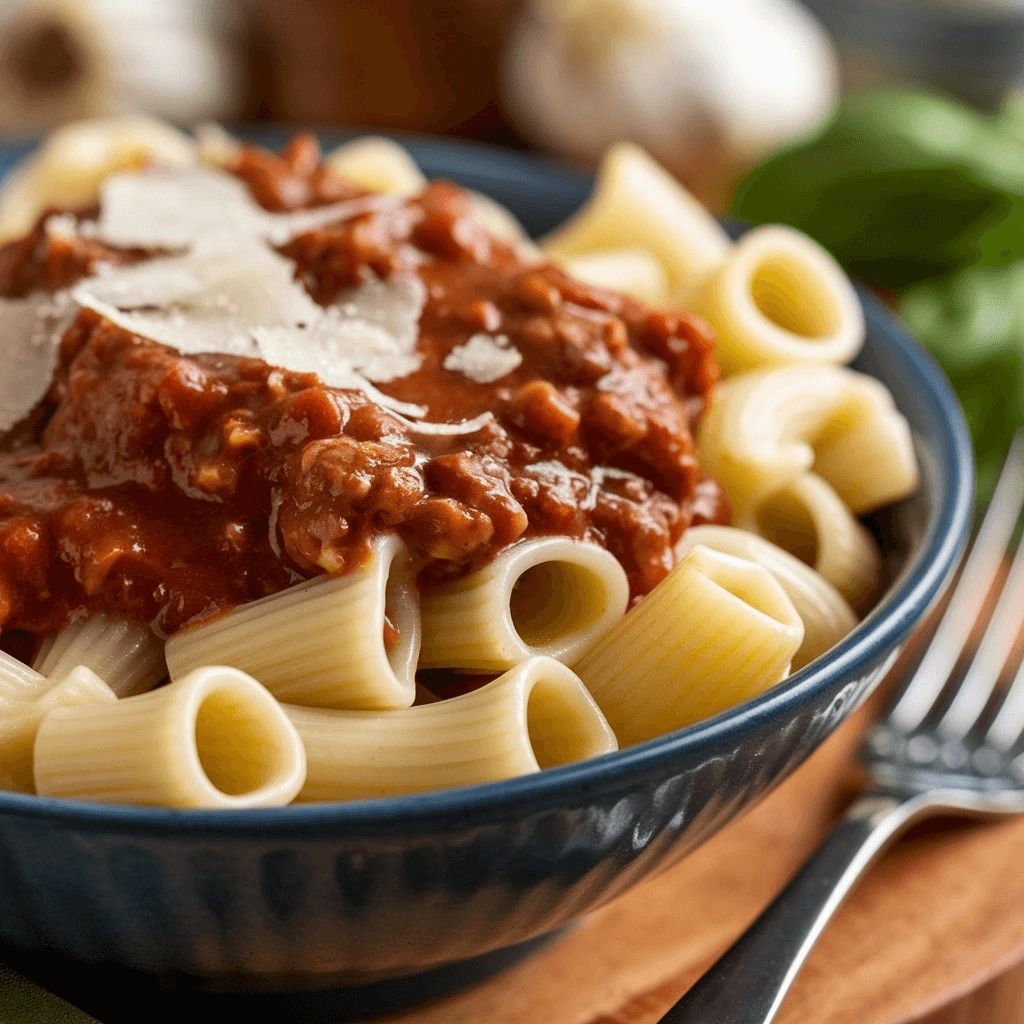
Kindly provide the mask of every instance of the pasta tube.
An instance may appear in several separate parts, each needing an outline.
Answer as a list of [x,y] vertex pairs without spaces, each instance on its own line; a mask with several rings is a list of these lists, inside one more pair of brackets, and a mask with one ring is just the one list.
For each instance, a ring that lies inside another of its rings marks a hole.
[[799,559],[776,545],[745,530],[727,526],[703,525],[688,529],[676,549],[677,558],[682,559],[698,545],[755,562],[768,570],[786,593],[802,621],[804,629],[803,641],[793,657],[792,667],[794,671],[809,663],[836,644],[857,625],[857,616],[845,599],[833,585]]
[[9,702],[26,701],[31,700],[45,693],[52,685],[50,679],[4,652],[0,650],[0,707]]
[[110,703],[55,708],[46,715],[38,729],[35,746],[35,780],[39,795],[103,802],[177,807],[230,808],[284,805],[293,800],[305,780],[305,753],[300,739],[276,700],[255,680],[234,668],[205,667],[154,691]]
[[[362,136],[342,145],[327,156],[326,162],[347,179],[370,191],[401,196],[410,196],[420,192],[429,182],[406,149],[392,140],[382,136]],[[535,258],[538,251],[526,232],[510,211],[483,193],[469,191],[477,221],[493,235],[519,248],[526,257]]]
[[73,209],[86,206],[98,200],[100,187],[106,178],[119,172],[139,169],[149,163],[167,166],[187,166],[196,163],[195,147],[191,139],[171,126],[142,115],[125,116],[83,121],[62,127],[51,133],[38,151],[9,176],[0,192],[0,242],[19,236],[30,230],[39,216],[48,208]]
[[478,690],[460,696],[399,711],[355,712],[284,706],[305,745],[308,766],[305,786],[297,798],[301,801],[328,801],[380,797],[496,781],[604,754],[617,749],[615,737],[593,699],[570,669],[548,657],[533,657]]
[[727,235],[710,213],[639,146],[623,142],[609,148],[600,165],[594,194],[584,207],[561,228],[540,241],[542,252],[555,263],[608,250],[634,248],[646,250],[659,261],[667,275],[672,295],[679,299],[726,259],[732,245]]
[[557,537],[521,541],[474,574],[430,589],[422,595],[423,638],[419,667],[481,672],[504,671],[533,655],[546,655],[571,665],[623,616],[628,603],[629,591],[626,574],[614,556],[600,546]]
[[[745,373],[726,381],[717,391],[698,435],[698,458],[704,471],[716,478],[727,491],[736,521],[744,525],[762,502],[812,468],[846,498],[855,514],[865,513],[908,496],[918,487],[917,466],[909,427],[884,386],[872,378],[841,367],[793,366]],[[847,449],[849,436],[865,447],[846,464],[837,455]]]
[[759,506],[751,526],[757,533],[797,556],[837,589],[853,608],[862,614],[867,611],[878,591],[881,579],[881,559],[876,545],[870,534],[852,515],[834,490],[816,474],[806,472]]
[[563,264],[565,271],[577,279],[593,286],[624,292],[652,305],[663,306],[669,302],[670,296],[668,277],[660,263],[646,250],[633,248],[624,248],[587,254],[567,259]]
[[770,573],[760,565],[697,545],[637,607],[585,654],[575,668],[604,713],[622,746],[639,743],[707,718],[756,695],[784,678],[803,639],[803,625],[792,603]]
[[362,136],[344,144],[327,155],[326,162],[345,178],[369,191],[406,196],[416,194],[427,185],[427,180],[407,150],[393,140],[380,136]]
[[65,678],[71,670],[80,665],[85,665],[103,679],[111,681],[110,686],[119,697],[130,696],[153,688],[167,673],[163,651],[164,645],[149,628],[103,615],[97,615],[68,625],[42,650],[36,661],[36,669],[56,681]]
[[866,330],[862,308],[852,285],[832,256],[812,239],[787,226],[766,226],[749,231],[737,243],[726,260],[687,297],[686,306],[712,324],[717,338],[716,355],[725,376],[760,367],[790,364],[842,364],[853,358],[862,346]]
[[[254,676],[281,700],[309,705],[365,709],[391,709],[411,706],[415,696],[415,674],[420,644],[418,593],[406,550],[397,537],[388,534],[375,541],[366,565],[338,577],[318,577],[269,597],[239,607],[218,619],[181,631],[170,638],[164,650],[171,679],[178,679],[202,665],[231,665]],[[397,630],[397,638],[389,648],[384,638],[390,627]]]
[[30,793],[34,792],[33,749],[39,727],[47,714],[56,707],[90,704],[109,704],[117,701],[114,692],[101,678],[85,666],[80,666],[71,671],[62,681],[34,699],[5,707],[0,713],[0,788]]

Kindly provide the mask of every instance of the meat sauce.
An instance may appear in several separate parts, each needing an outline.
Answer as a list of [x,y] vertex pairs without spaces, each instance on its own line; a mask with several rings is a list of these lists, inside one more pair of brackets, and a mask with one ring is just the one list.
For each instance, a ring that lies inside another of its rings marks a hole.
[[[580,284],[550,265],[529,262],[474,223],[470,199],[454,185],[436,181],[416,197],[295,238],[279,251],[296,262],[297,276],[321,304],[371,277],[416,272],[428,289],[419,334],[420,370],[379,387],[392,397],[425,406],[431,421],[483,420],[470,434],[438,435],[420,432],[359,392],[325,387],[316,376],[278,369],[258,360],[218,355],[188,356],[120,329],[91,311],[82,310],[64,336],[56,381],[30,429],[14,431],[0,460],[0,627],[40,635],[53,632],[81,608],[152,623],[166,633],[320,573],[349,571],[364,562],[373,538],[385,530],[399,534],[420,561],[423,586],[477,569],[519,538],[555,533],[603,544],[624,564],[635,599],[650,591],[672,568],[672,547],[691,523],[729,520],[721,488],[698,472],[691,435],[718,377],[712,338],[697,318],[652,310],[633,299]],[[0,250],[0,293],[10,296],[66,287],[104,262],[134,262],[146,254],[111,250],[95,241],[49,235],[42,228]],[[348,198],[359,192],[323,167],[310,140],[299,139],[280,158],[251,148],[237,157],[234,169],[267,209],[294,209]],[[442,366],[451,350],[479,332],[503,336],[523,357],[516,369],[492,383],[482,384]]]

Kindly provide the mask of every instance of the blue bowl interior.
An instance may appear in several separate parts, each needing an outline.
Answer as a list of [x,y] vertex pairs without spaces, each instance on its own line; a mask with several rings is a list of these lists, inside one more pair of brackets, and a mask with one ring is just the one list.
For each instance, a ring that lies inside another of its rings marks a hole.
[[[62,819],[82,829],[245,835],[336,831],[378,832],[455,821],[468,812],[514,818],[518,808],[558,802],[569,791],[582,794],[616,776],[657,777],[668,766],[708,746],[728,744],[731,737],[786,723],[812,695],[863,673],[882,653],[901,643],[939,595],[967,540],[973,509],[973,460],[968,433],[957,400],[940,368],[876,298],[861,289],[869,340],[854,366],[886,382],[915,434],[922,471],[921,492],[897,511],[898,530],[911,546],[889,591],[861,626],[831,651],[758,698],[684,730],[600,758],[502,782],[447,791],[376,800],[243,811],[186,811],[98,805],[0,792],[0,811],[6,814]],[[443,177],[488,194],[509,208],[534,236],[553,228],[580,207],[592,189],[591,177],[536,156],[451,139],[400,138],[429,177]],[[238,134],[271,148],[279,148],[292,134],[290,129],[247,128]],[[27,145],[0,152],[0,175],[27,151]],[[352,137],[354,133],[322,132],[320,137],[326,150]]]

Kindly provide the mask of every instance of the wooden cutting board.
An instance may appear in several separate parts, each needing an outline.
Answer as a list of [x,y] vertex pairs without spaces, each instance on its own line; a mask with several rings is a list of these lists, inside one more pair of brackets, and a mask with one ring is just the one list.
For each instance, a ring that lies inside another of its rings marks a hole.
[[[394,1019],[410,1024],[653,1024],[753,919],[812,850],[856,790],[854,751],[873,710],[870,706],[845,725],[800,770],[758,806],[672,869],[646,882],[600,910],[535,957],[475,989]],[[780,1015],[777,1024],[894,1024],[919,1019],[971,992],[1024,960],[1024,819],[983,825],[949,821],[926,823],[890,851],[843,906],[806,965]],[[965,1024],[1017,1024],[1024,1019],[1024,1001],[1015,998],[1012,1016],[963,1007],[940,1018]]]

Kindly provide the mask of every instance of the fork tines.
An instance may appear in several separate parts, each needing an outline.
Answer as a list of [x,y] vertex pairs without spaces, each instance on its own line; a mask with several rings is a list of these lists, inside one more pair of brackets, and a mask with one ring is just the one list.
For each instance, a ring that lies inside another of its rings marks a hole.
[[[963,748],[970,733],[982,726],[999,682],[1015,650],[1024,620],[1024,543],[1019,546],[993,608],[959,685],[947,698],[948,685],[989,605],[989,596],[1002,571],[1024,504],[1024,429],[1015,435],[992,499],[955,588],[929,647],[893,706],[882,728],[887,732],[911,736],[930,720],[927,741],[920,746]],[[978,737],[977,748],[1007,752],[1016,745],[1024,730],[1024,663],[1003,697],[987,730]]]

